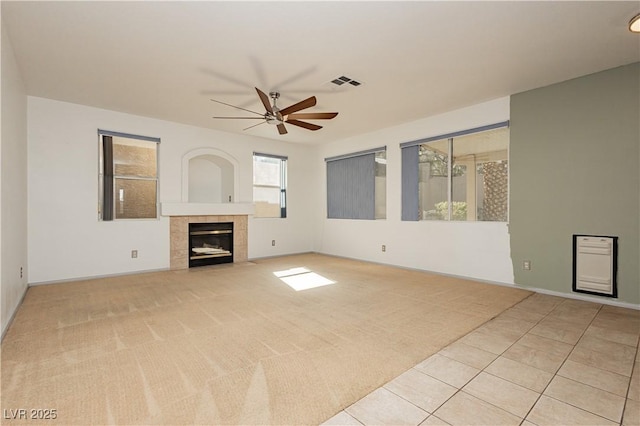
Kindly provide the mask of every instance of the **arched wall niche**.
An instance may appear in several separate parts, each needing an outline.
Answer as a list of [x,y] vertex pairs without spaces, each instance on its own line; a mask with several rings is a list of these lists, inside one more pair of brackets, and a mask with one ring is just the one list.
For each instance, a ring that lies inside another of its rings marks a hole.
[[188,152],[182,158],[182,202],[189,203],[233,203],[238,201],[238,162],[234,157],[223,151],[212,148],[200,148]]

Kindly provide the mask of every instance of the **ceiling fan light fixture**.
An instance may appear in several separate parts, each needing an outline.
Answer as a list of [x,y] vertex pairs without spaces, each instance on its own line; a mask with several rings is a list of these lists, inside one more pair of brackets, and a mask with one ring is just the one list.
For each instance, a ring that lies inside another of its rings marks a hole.
[[640,33],[640,13],[636,15],[629,21],[629,30],[632,32],[636,33]]
[[268,115],[264,117],[266,118],[265,119],[268,124],[276,125],[283,124],[283,120],[280,118],[274,115]]

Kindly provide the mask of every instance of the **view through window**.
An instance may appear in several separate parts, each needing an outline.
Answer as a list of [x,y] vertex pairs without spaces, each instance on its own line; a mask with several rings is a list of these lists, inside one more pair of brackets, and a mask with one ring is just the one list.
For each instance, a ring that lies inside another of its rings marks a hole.
[[375,152],[375,185],[374,189],[375,205],[375,219],[386,219],[386,171],[387,167],[386,154],[386,150],[382,151]]
[[149,219],[158,217],[158,204],[157,200],[158,188],[158,145],[159,139],[111,132],[100,132],[100,219],[107,221],[115,219]]
[[255,206],[255,212],[254,217],[269,218],[286,218],[287,157],[266,154],[254,153],[253,160],[253,199]]
[[422,220],[483,221],[508,221],[508,156],[509,132],[507,126],[482,132],[433,141],[419,145],[418,177],[419,189],[419,206]]

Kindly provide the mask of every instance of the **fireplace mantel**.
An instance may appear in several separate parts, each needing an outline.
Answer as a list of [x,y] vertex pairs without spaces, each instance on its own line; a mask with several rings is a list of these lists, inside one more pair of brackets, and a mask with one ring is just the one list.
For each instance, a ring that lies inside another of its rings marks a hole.
[[163,202],[161,205],[161,216],[197,216],[220,215],[253,215],[255,211],[255,207],[253,203],[199,203],[177,202]]

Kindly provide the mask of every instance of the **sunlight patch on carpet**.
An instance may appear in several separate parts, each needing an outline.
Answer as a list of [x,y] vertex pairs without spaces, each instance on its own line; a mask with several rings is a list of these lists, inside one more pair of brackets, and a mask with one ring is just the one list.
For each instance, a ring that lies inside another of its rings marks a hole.
[[289,286],[296,291],[304,290],[335,284],[335,282],[304,267],[298,267],[286,270],[274,272],[274,275]]

